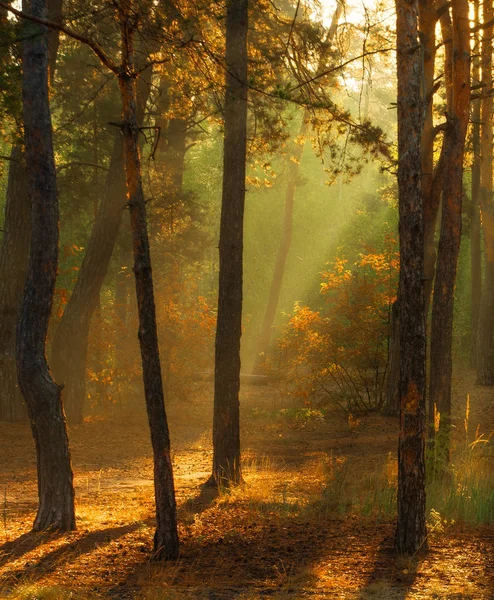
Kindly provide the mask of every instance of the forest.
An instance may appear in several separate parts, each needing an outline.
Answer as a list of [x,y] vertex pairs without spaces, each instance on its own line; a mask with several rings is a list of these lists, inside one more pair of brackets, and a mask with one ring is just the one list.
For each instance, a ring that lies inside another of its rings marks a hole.
[[82,0],[0,0],[0,598],[16,600],[261,600],[341,599],[350,600],[494,600],[494,359],[493,0]]

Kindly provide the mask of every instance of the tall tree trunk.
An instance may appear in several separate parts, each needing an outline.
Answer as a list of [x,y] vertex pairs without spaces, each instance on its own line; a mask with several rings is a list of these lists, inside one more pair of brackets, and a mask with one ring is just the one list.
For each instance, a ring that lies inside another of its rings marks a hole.
[[[492,79],[492,56],[493,48],[492,26],[483,30],[482,43],[482,77],[485,93],[481,103],[481,188],[480,195],[485,251],[485,276],[481,299],[478,332],[477,363],[477,385],[494,385],[494,205],[492,197],[493,187],[492,165],[493,161],[493,127],[492,122],[493,116]],[[483,18],[484,24],[490,22],[494,16],[493,4],[492,0],[486,0],[483,5]]]
[[400,428],[398,448],[398,512],[396,542],[398,551],[405,554],[414,554],[420,549],[425,550],[426,545],[425,500],[425,384],[426,379],[425,360],[426,350],[424,264],[424,224],[421,187],[421,154],[422,104],[420,91],[422,80],[421,55],[418,40],[418,0],[396,0],[397,20],[398,126],[398,177],[399,199],[400,265],[399,311],[400,329]]
[[434,178],[438,176],[437,169],[434,173],[434,123],[433,119],[434,77],[436,47],[435,32],[437,20],[437,12],[435,3],[428,0],[419,0],[419,22],[420,38],[423,46],[425,108],[423,125],[421,138],[422,198],[424,214],[424,259],[426,318],[427,318],[434,277],[436,256],[434,241],[437,217],[440,201],[440,194],[435,192]]
[[154,538],[154,556],[158,559],[177,559],[179,554],[176,506],[171,458],[169,433],[165,408],[158,342],[151,262],[147,229],[146,210],[142,183],[141,166],[138,140],[139,132],[136,101],[135,79],[132,75],[134,68],[133,28],[130,5],[121,9],[122,53],[122,64],[119,82],[123,108],[123,126],[126,182],[132,232],[134,263],[134,269],[139,318],[139,338],[141,353],[146,404],[153,450],[154,468],[154,481],[157,525]]
[[[67,530],[75,529],[73,480],[66,427],[61,398],[61,389],[52,379],[46,360],[45,349],[47,330],[52,306],[58,263],[58,207],[50,109],[48,95],[48,55],[46,30],[38,25],[28,24],[23,46],[23,101],[26,163],[29,167],[28,187],[32,208],[32,237],[27,279],[17,330],[17,364],[19,384],[27,404],[37,455],[39,506],[34,525],[34,530],[54,529]],[[46,0],[24,0],[24,11],[39,17],[46,17]]]
[[[470,363],[472,367],[476,366],[477,343],[482,283],[481,250],[480,194],[481,190],[481,148],[480,137],[481,103],[480,98],[474,100],[472,104],[472,129],[473,159],[471,179],[471,229],[470,233],[471,255],[471,335]],[[475,37],[475,57],[473,61],[472,75],[473,85],[479,85],[481,77],[480,70],[480,37],[477,31]],[[475,16],[474,21],[476,26],[480,24],[479,7],[479,0],[475,0],[474,4]]]
[[448,120],[444,140],[446,168],[443,184],[442,214],[432,312],[430,378],[430,406],[436,406],[441,416],[441,431],[446,454],[449,448],[449,433],[451,409],[452,345],[454,294],[457,266],[460,245],[462,220],[463,166],[465,140],[469,116],[470,86],[470,44],[467,0],[454,0],[452,4],[452,24],[448,10],[441,17],[443,39],[452,41],[446,43],[445,62],[446,82],[451,81],[451,87],[447,90]]
[[28,264],[31,233],[30,216],[31,212],[27,187],[27,173],[21,146],[16,144],[12,147],[7,188],[3,240],[0,252],[0,420],[12,422],[24,419],[26,414],[17,380],[15,349],[16,348],[15,335],[16,326],[25,283]]
[[[300,167],[300,163],[303,153],[308,124],[311,114],[309,110],[305,108],[293,153],[288,162],[288,179],[285,198],[283,224],[281,240],[277,255],[266,308],[257,345],[253,373],[259,373],[262,369],[270,344],[273,326],[279,301],[285,269],[286,262],[291,245],[293,224],[293,212],[295,196]],[[337,5],[328,33],[326,37],[324,49],[319,59],[319,63],[316,74],[316,78],[327,69],[327,59],[331,49],[331,43],[334,39],[339,21],[345,5],[345,0],[340,0]],[[368,92],[365,99],[368,103]]]
[[248,0],[226,0],[226,86],[224,116],[224,147],[222,203],[219,248],[219,281],[218,308],[215,350],[214,414],[213,423],[213,468],[210,483],[223,486],[242,482],[240,446],[239,390],[240,386],[240,340],[241,336],[243,260],[243,224],[245,196],[247,117],[247,56]]
[[[434,240],[437,218],[440,200],[442,169],[442,159],[434,168],[434,145],[435,133],[433,125],[433,101],[436,88],[434,81],[434,71],[436,50],[435,43],[435,28],[437,21],[437,12],[434,3],[427,0],[419,0],[419,34],[422,46],[423,60],[423,89],[425,104],[424,116],[421,137],[421,162],[422,176],[421,183],[422,203],[424,214],[424,246],[425,308],[426,320],[429,310],[429,305],[433,284],[436,256]],[[400,360],[400,347],[399,300],[397,299],[392,312],[390,349],[389,356],[389,367],[387,376],[385,409],[388,414],[399,415],[400,397],[400,374],[399,370]]]

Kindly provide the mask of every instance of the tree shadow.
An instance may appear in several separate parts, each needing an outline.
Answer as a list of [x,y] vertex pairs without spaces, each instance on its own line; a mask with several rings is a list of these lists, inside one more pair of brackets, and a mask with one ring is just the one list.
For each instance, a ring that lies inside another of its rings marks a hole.
[[[248,506],[228,507],[224,515],[218,514],[218,508],[213,509],[215,517],[207,516],[208,524],[207,534],[196,535],[194,527],[182,534],[180,559],[172,563],[136,563],[128,572],[125,582],[126,589],[159,595],[160,587],[178,594],[184,593],[184,598],[225,598],[232,599],[243,596],[247,590],[262,597],[289,594],[285,597],[297,598],[306,593],[313,594],[319,591],[327,598],[336,592],[335,583],[341,570],[346,573],[353,592],[357,591],[352,577],[366,561],[368,572],[373,567],[368,558],[369,547],[376,545],[376,527],[372,525],[356,527],[356,522],[350,519],[312,518],[285,512],[287,506],[261,503],[250,500]],[[190,506],[197,511],[205,510],[201,491],[197,498],[192,499]]]
[[219,495],[219,491],[217,487],[210,486],[207,483],[200,486],[198,494],[194,497],[188,499],[178,507],[178,512],[179,518],[184,514],[199,514],[208,509]]
[[19,558],[33,550],[47,541],[51,541],[65,535],[59,532],[36,532],[30,531],[30,532],[23,534],[14,540],[6,542],[0,546],[0,568],[11,561]]
[[392,590],[394,600],[405,600],[408,596],[413,585],[417,577],[417,573],[421,563],[426,555],[423,553],[416,557],[405,557],[400,555],[395,548],[395,541],[393,535],[388,535],[379,544],[373,567],[359,593],[358,599],[363,600],[367,600],[381,596],[386,598],[386,593]]
[[[5,582],[16,583],[27,577],[31,583],[57,570],[61,565],[66,563],[69,557],[73,555],[78,556],[89,553],[99,547],[109,544],[121,537],[138,529],[143,524],[139,522],[128,525],[93,531],[78,537],[74,540],[64,544],[45,554],[39,559],[28,563],[21,568],[7,570],[2,577]],[[42,544],[51,541],[60,539],[64,534],[51,534],[47,533],[39,534],[28,533],[22,536],[16,540],[3,545],[0,549],[5,553],[1,558],[3,566],[10,561],[21,557]],[[73,532],[70,536],[78,536],[77,532]]]

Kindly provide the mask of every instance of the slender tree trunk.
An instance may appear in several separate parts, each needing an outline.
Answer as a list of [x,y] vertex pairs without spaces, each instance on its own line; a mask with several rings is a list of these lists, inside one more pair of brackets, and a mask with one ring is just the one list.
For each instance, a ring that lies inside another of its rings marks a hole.
[[135,79],[132,75],[134,68],[133,26],[129,8],[121,14],[122,44],[122,65],[119,86],[122,98],[125,165],[127,192],[132,232],[135,278],[139,317],[139,338],[141,353],[146,404],[153,450],[155,495],[157,527],[154,538],[154,557],[158,559],[177,559],[179,554],[176,507],[168,426],[164,403],[164,397],[158,343],[151,262],[147,229],[146,210],[142,182],[140,157],[138,140],[139,132],[136,101]]
[[[253,373],[261,373],[269,348],[273,326],[278,306],[287,259],[291,245],[293,222],[293,212],[295,196],[301,161],[310,117],[310,112],[307,108],[303,114],[301,125],[292,156],[294,160],[288,160],[288,180],[285,197],[283,224],[281,240],[277,255],[266,308],[257,345]],[[331,43],[334,39],[339,21],[345,5],[345,0],[340,0],[337,5],[325,42],[325,49],[320,57],[316,77],[322,73],[327,67],[327,60],[331,47]],[[366,107],[368,103],[368,92],[366,98]]]
[[[480,137],[481,103],[480,98],[472,101],[472,130],[473,156],[471,190],[471,229],[470,233],[471,253],[471,338],[470,365],[476,367],[476,356],[482,284],[481,253],[480,195],[481,191],[481,148]],[[473,61],[472,78],[474,86],[480,84],[480,37],[477,31],[475,35],[475,57]],[[474,4],[475,14],[475,25],[480,24],[479,9],[479,0],[475,0]]]
[[243,246],[243,225],[245,192],[247,117],[247,56],[248,0],[227,0],[226,29],[226,87],[224,117],[224,150],[222,203],[219,248],[219,284],[217,326],[216,332],[213,437],[213,468],[210,483],[225,486],[242,482],[240,446],[239,388],[240,384],[240,347],[242,310]]
[[[485,251],[485,276],[481,299],[478,332],[477,361],[477,385],[494,385],[494,216],[492,163],[493,165],[493,100],[491,92],[492,86],[492,57],[493,47],[492,36],[493,32],[492,26],[483,30],[482,45],[482,78],[487,94],[482,98],[481,107],[481,186],[480,195]],[[490,22],[494,16],[493,4],[492,0],[485,0],[483,6],[483,19],[484,23]]]
[[425,287],[426,317],[427,318],[434,277],[436,257],[434,238],[440,199],[440,193],[434,193],[434,178],[438,176],[434,171],[434,127],[433,114],[435,54],[436,50],[435,29],[437,21],[437,12],[435,3],[428,0],[419,0],[419,21],[420,37],[423,49],[425,110],[421,139],[422,197],[424,214],[424,245],[425,253],[424,257]]
[[449,448],[449,435],[451,408],[452,346],[454,294],[458,258],[461,238],[464,146],[469,116],[470,86],[470,60],[468,8],[468,0],[454,0],[452,4],[452,25],[448,11],[441,16],[443,39],[453,40],[447,44],[445,74],[449,72],[452,85],[448,93],[448,122],[444,140],[446,168],[443,185],[441,229],[438,253],[432,312],[430,380],[430,407],[436,406],[441,416],[441,426],[446,452]]
[[299,173],[299,167],[303,152],[306,132],[308,128],[307,116],[304,111],[303,119],[300,127],[298,139],[291,157],[287,160],[288,168],[288,181],[285,196],[282,236],[276,260],[267,303],[260,334],[257,345],[255,362],[253,372],[261,373],[270,344],[272,329],[278,306],[287,259],[291,245],[293,222],[293,212],[295,195]]
[[398,448],[398,513],[396,543],[398,551],[405,554],[413,554],[426,548],[425,497],[425,360],[426,350],[424,264],[424,225],[421,186],[421,145],[422,111],[421,91],[422,75],[420,48],[418,42],[418,0],[396,0],[397,18],[398,130],[398,177],[399,199],[400,265],[400,301],[399,305],[400,335],[400,430]]
[[12,422],[23,420],[26,416],[25,406],[18,386],[15,351],[16,346],[15,337],[16,326],[25,283],[28,264],[31,233],[30,216],[31,212],[27,187],[27,172],[20,144],[16,144],[12,147],[7,188],[3,240],[0,252],[0,420]]
[[[32,208],[32,238],[27,278],[17,330],[17,364],[19,384],[27,404],[37,455],[39,506],[33,530],[55,529],[66,530],[75,529],[73,480],[67,434],[61,399],[61,389],[52,379],[46,360],[45,349],[48,324],[52,306],[58,263],[58,207],[55,166],[53,152],[51,120],[48,96],[48,58],[46,30],[38,25],[27,24],[23,51],[23,98],[26,163],[29,167],[28,187]],[[46,0],[24,0],[24,10],[38,17],[46,17]]]

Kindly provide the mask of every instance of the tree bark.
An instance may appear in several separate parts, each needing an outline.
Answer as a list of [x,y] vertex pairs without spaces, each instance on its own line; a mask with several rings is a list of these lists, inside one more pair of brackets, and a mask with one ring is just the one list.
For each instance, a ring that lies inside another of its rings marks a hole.
[[171,460],[169,432],[165,408],[158,342],[151,262],[147,230],[146,209],[142,183],[141,166],[138,140],[139,130],[137,118],[135,79],[132,75],[134,71],[134,52],[133,41],[134,31],[130,12],[131,6],[122,9],[121,20],[122,42],[122,60],[121,73],[118,78],[123,108],[123,126],[126,182],[132,232],[135,279],[139,318],[139,338],[141,353],[146,404],[153,450],[156,515],[157,525],[154,538],[154,558],[159,559],[177,559],[179,555],[179,545],[173,473]]
[[[437,19],[437,11],[434,3],[427,0],[419,0],[418,8],[419,12],[419,36],[422,48],[424,69],[423,74],[424,116],[421,137],[421,163],[422,175],[421,184],[422,202],[424,214],[424,250],[425,308],[426,322],[428,313],[435,271],[436,253],[434,240],[441,193],[443,166],[442,154],[435,168],[434,165],[434,142],[435,138],[433,116],[433,103],[435,90],[434,81],[434,73],[436,49],[435,30]],[[392,312],[391,335],[389,359],[389,366],[386,384],[386,413],[398,416],[400,403],[400,372],[399,311],[397,305]]]
[[[55,166],[53,152],[51,118],[48,97],[48,58],[46,29],[37,25],[28,24],[23,45],[23,74],[22,81],[26,163],[29,167],[28,187],[32,209],[32,238],[27,278],[17,330],[17,364],[19,384],[27,404],[37,455],[39,507],[34,524],[34,530],[54,529],[65,530],[75,529],[73,480],[65,421],[61,398],[61,390],[51,377],[45,354],[46,337],[53,299],[58,263],[58,207]],[[46,12],[46,0],[25,0],[24,11],[43,18]]]
[[227,0],[226,27],[226,86],[224,116],[224,149],[222,203],[219,246],[219,281],[218,308],[215,350],[214,414],[213,421],[213,467],[210,482],[218,486],[238,485],[242,480],[240,446],[239,388],[240,384],[240,341],[241,335],[243,260],[243,225],[245,193],[247,121],[247,56],[248,0]]
[[446,44],[445,63],[445,73],[452,84],[447,93],[448,113],[448,121],[444,139],[446,171],[444,176],[441,227],[432,312],[430,380],[429,400],[432,411],[435,405],[440,415],[440,431],[444,432],[443,438],[444,448],[448,459],[451,404],[452,349],[454,293],[461,236],[462,217],[463,167],[465,140],[469,117],[470,87],[470,42],[467,0],[454,0],[452,4],[452,23],[448,11],[444,12],[441,18],[443,38],[453,40]]
[[[473,156],[471,188],[471,229],[470,233],[471,255],[471,336],[470,363],[472,367],[476,367],[477,344],[481,297],[482,291],[481,240],[480,202],[481,184],[481,151],[480,134],[481,112],[481,103],[480,98],[472,101],[472,134]],[[475,57],[473,61],[472,75],[473,85],[479,85],[481,80],[480,65],[480,37],[477,31],[475,37]],[[475,25],[480,25],[479,6],[479,0],[474,0],[474,6],[475,16],[474,21]]]
[[[493,161],[493,128],[492,124],[493,114],[493,99],[491,94],[487,94],[481,100],[481,184],[480,197],[484,237],[485,259],[485,276],[481,299],[478,332],[477,361],[477,378],[476,383],[480,385],[494,385],[494,205],[492,197],[493,187],[492,165]],[[492,54],[493,50],[492,33],[492,26],[483,30],[482,43],[482,80],[488,92],[492,87]],[[492,0],[486,0],[483,5],[483,19],[484,23],[490,22],[494,16],[493,4]]]
[[24,158],[20,144],[16,144],[12,147],[7,188],[3,240],[0,252],[0,420],[12,422],[23,420],[27,416],[17,379],[15,350],[16,346],[15,337],[16,326],[25,283],[28,264],[31,233],[30,216],[31,212],[27,187],[27,173]]
[[424,220],[421,187],[421,135],[423,107],[420,94],[422,78],[420,48],[418,42],[418,0],[396,0],[397,18],[398,130],[398,177],[399,199],[400,265],[399,311],[400,329],[400,426],[398,449],[398,513],[396,543],[399,552],[412,555],[426,549],[425,494],[425,366],[426,346],[424,268]]

